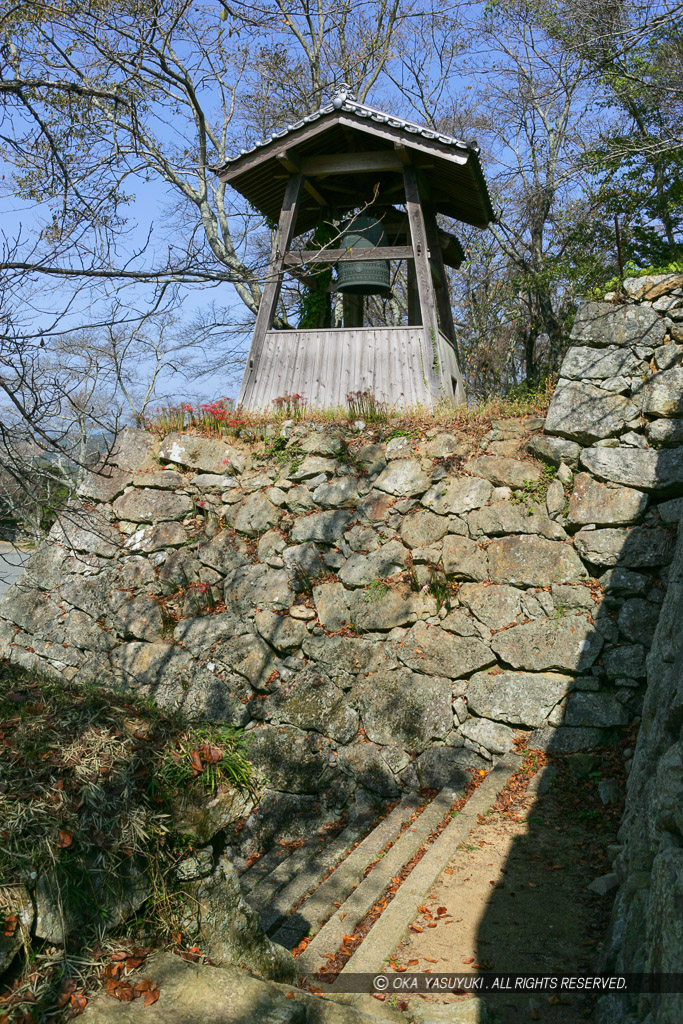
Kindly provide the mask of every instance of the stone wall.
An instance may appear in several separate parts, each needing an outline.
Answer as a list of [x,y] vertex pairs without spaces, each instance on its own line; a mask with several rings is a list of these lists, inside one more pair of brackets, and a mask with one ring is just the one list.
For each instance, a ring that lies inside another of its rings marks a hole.
[[286,423],[269,429],[266,439],[228,440],[173,433],[163,439],[135,429],[122,432],[109,466],[85,481],[79,497],[28,564],[25,579],[0,600],[0,653],[30,668],[145,694],[196,717],[242,725],[250,735],[249,754],[264,778],[262,803],[240,834],[245,854],[338,817],[340,809],[393,798],[406,789],[467,780],[466,770],[486,765],[520,737],[533,746],[575,751],[594,746],[641,714],[647,654],[662,605],[683,493],[683,449],[677,449],[682,378],[679,323],[636,300],[582,305],[545,426],[533,418],[495,421],[484,435],[371,427]]

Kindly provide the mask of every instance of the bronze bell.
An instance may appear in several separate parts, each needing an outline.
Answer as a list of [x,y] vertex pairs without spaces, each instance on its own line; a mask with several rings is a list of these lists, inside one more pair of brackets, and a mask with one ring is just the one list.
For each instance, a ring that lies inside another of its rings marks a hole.
[[[384,260],[370,260],[366,261],[344,261],[337,264],[338,292],[355,295],[379,295],[386,298],[391,294],[390,285],[390,263]],[[381,222],[370,216],[357,216],[344,226],[340,248],[358,250],[373,248],[386,245],[386,233]]]

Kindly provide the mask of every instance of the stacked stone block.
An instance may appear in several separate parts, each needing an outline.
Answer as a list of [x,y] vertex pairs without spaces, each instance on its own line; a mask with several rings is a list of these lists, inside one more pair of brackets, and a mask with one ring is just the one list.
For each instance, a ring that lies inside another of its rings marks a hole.
[[268,440],[249,443],[175,433],[161,439],[132,428],[122,433],[106,468],[85,480],[79,496],[29,562],[25,578],[0,601],[0,652],[28,668],[152,696],[162,707],[177,707],[193,718],[226,721],[250,732],[250,756],[268,782],[263,804],[294,833],[369,792],[378,801],[419,786],[439,786],[489,762],[521,738],[527,745],[573,751],[592,747],[640,714],[649,648],[664,597],[675,528],[683,503],[683,451],[671,446],[682,409],[677,326],[654,307],[634,302],[582,304],[547,420],[502,420],[476,443],[443,431],[343,430],[308,423],[272,428]]

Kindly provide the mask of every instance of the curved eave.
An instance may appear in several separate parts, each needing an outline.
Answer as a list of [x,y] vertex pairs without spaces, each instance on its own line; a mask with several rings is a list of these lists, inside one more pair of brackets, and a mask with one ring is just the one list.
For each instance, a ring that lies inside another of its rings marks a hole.
[[[420,168],[436,211],[465,223],[484,228],[495,218],[476,149],[462,142],[383,115],[384,121],[378,121],[345,109],[335,110],[330,107],[304,120],[223,164],[217,171],[221,181],[230,184],[260,213],[276,220],[279,215],[288,176],[279,159],[286,150],[301,158],[339,153],[403,149]],[[367,201],[363,193],[379,183],[381,189],[392,182],[391,172],[353,175],[357,202]],[[319,219],[320,206],[308,197],[301,207],[296,232],[308,231]],[[322,178],[319,189],[326,187]]]

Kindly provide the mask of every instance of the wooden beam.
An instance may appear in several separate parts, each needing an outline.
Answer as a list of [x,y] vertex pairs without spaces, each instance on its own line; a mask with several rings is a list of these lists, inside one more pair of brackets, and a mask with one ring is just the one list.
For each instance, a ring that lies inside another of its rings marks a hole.
[[285,257],[294,233],[303,184],[303,177],[299,172],[290,177],[285,192],[266,280],[264,285],[257,315],[248,358],[238,400],[238,406],[242,401],[246,391],[257,377],[267,331],[271,328],[281,289]]
[[[301,161],[299,155],[292,149],[280,151],[276,155],[277,162],[290,174],[301,173]],[[308,180],[304,177],[304,187],[308,194],[312,196],[321,207],[325,208],[330,205],[328,199]]]
[[403,166],[399,157],[393,150],[333,154],[314,156],[302,159],[301,168],[303,175],[337,175],[351,173],[383,171],[400,171]]
[[300,266],[308,263],[331,262],[345,262],[349,261],[358,262],[372,260],[413,259],[413,246],[377,246],[377,247],[358,249],[344,249],[300,250],[287,253],[285,259],[285,266]]
[[447,394],[443,373],[443,369],[438,358],[438,324],[436,312],[434,291],[430,269],[426,230],[415,167],[408,165],[403,168],[406,207],[413,250],[422,325],[424,330],[423,347],[424,370],[428,384],[433,393],[434,400]]
[[466,401],[466,397],[460,362],[457,340],[448,290],[448,284],[441,247],[439,243],[439,232],[435,214],[430,206],[425,206],[423,210],[428,241],[430,245],[431,264],[438,278],[436,292],[440,322],[442,331],[453,347],[457,366],[456,383],[454,390],[454,399],[457,404],[461,404]]

